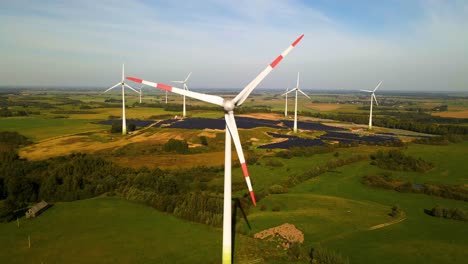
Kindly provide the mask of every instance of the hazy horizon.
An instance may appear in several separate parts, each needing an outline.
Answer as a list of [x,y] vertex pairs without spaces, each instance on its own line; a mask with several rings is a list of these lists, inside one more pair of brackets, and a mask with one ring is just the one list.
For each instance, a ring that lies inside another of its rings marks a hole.
[[294,86],[297,72],[301,72],[301,87],[307,90],[349,91],[374,88],[382,80],[381,91],[434,92],[463,92],[468,90],[468,34],[468,2],[460,0],[447,1],[431,0],[354,1],[350,2],[323,0],[311,1],[249,0],[233,1],[208,0],[201,4],[197,1],[140,1],[132,0],[123,2],[83,0],[78,2],[44,1],[3,1],[0,13],[0,31],[4,37],[0,43],[2,54],[0,78],[0,86],[29,87],[108,87],[120,81],[122,63],[125,63],[126,75],[163,83],[183,79],[192,71],[189,87],[204,89],[241,89],[301,34],[305,34],[304,39],[258,87],[278,89]]

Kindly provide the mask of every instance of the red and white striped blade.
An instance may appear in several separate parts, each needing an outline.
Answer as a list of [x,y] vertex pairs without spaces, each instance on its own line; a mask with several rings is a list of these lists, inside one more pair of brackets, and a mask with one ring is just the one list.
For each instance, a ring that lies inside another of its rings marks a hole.
[[105,93],[110,90],[111,90],[120,85],[122,84],[120,82],[118,83],[104,91],[103,93]]
[[200,100],[205,102],[210,103],[223,107],[223,104],[224,100],[222,97],[213,95],[209,95],[186,90],[179,88],[159,83],[156,83],[148,81],[133,77],[127,77],[127,79],[138,83],[142,83],[142,84],[160,89],[189,97]]
[[232,112],[228,112],[230,113],[225,113],[225,117],[226,123],[233,140],[239,159],[244,176],[246,181],[251,198],[254,205],[255,207],[256,205],[256,201],[255,197],[251,183],[250,178],[244,156],[240,140],[236,123]]
[[276,67],[283,58],[287,56],[290,51],[299,43],[304,36],[304,34],[303,34],[299,37],[284,51],[271,63],[254,79],[233,99],[233,102],[238,106],[242,104],[247,98],[250,94],[265,77]]
[[141,93],[129,85],[125,83],[124,82],[124,86],[136,92],[137,93]]

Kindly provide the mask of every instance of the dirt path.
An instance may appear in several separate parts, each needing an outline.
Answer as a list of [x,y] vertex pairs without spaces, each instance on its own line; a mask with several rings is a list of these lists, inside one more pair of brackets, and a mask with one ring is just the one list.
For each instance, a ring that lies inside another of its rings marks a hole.
[[389,222],[373,226],[367,229],[370,230],[374,230],[389,226],[395,224],[399,223],[405,220],[406,220],[406,214],[403,212],[402,212],[400,217]]

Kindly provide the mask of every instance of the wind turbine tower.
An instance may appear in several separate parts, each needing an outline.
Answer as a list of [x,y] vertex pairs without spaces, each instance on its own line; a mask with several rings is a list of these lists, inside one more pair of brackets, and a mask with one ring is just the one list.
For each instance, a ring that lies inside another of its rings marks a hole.
[[297,133],[297,112],[298,96],[298,92],[302,93],[305,96],[310,99],[312,99],[302,91],[299,88],[299,71],[297,77],[297,82],[296,87],[283,94],[287,96],[288,93],[295,92],[295,103],[294,120],[294,127],[293,129],[294,133]]
[[287,117],[288,111],[288,95],[289,87],[288,87],[285,92],[284,94],[285,96],[285,109],[284,116]]
[[125,78],[124,71],[124,64],[122,64],[122,78],[121,82],[118,83],[104,91],[103,93],[105,93],[115,88],[120,85],[121,85],[122,89],[122,135],[126,135],[127,133],[126,121],[125,108],[125,87],[126,87],[132,90],[141,95],[142,94],[124,82]]
[[[184,81],[171,81],[175,83],[179,83],[183,84],[183,89],[187,91],[188,91],[188,89],[187,82],[192,72],[190,72]],[[183,95],[183,116],[185,119],[186,115],[186,97],[187,96]],[[167,96],[167,92],[166,90],[166,94]]]
[[376,91],[382,83],[382,81],[381,80],[377,86],[376,86],[374,90],[361,90],[359,91],[367,92],[371,94],[370,103],[370,107],[369,124],[369,130],[372,130],[372,116],[373,106],[373,102],[374,100],[377,106],[378,104],[375,94]]
[[231,139],[233,141],[241,166],[253,204],[256,205],[256,202],[242,148],[236,123],[234,113],[235,108],[241,105],[248,97],[255,88],[277,65],[299,42],[304,37],[301,35],[284,51],[254,79],[233,99],[226,99],[219,96],[205,94],[186,90],[159,83],[152,82],[133,77],[127,77],[127,79],[135,82],[140,83],[163,90],[186,96],[216,105],[223,109],[226,123],[225,134],[225,158],[224,181],[224,192],[223,227],[222,264],[232,264],[232,220],[231,216],[232,212],[231,187],[232,182],[231,177],[232,170],[231,163]]

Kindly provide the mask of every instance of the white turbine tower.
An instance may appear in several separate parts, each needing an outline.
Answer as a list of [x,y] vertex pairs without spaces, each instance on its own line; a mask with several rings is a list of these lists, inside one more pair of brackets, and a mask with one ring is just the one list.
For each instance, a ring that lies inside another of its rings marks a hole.
[[126,135],[127,133],[126,123],[125,108],[125,90],[124,88],[126,87],[136,92],[136,93],[140,93],[139,92],[124,82],[125,77],[124,72],[124,64],[122,64],[122,78],[121,82],[118,83],[104,91],[103,93],[105,93],[111,90],[120,85],[121,85],[122,89],[122,135]]
[[288,95],[289,87],[288,87],[285,92],[284,94],[285,96],[285,109],[284,116],[287,117],[288,109]]
[[142,89],[144,86],[145,85],[141,85],[139,89],[139,102],[141,105],[142,101]]
[[[187,91],[188,91],[188,89],[187,82],[192,72],[190,72],[184,81],[171,81],[175,83],[179,83],[183,84],[183,89]],[[183,97],[183,117],[186,117],[186,99],[184,94]],[[167,94],[167,91],[166,92]]]
[[373,129],[372,128],[372,119],[373,103],[374,99],[377,106],[378,105],[377,98],[376,100],[375,93],[376,91],[382,83],[382,81],[380,81],[378,85],[377,85],[373,91],[369,90],[359,90],[361,91],[371,93],[370,104],[370,108],[369,125],[369,130]]
[[234,109],[243,103],[254,89],[300,41],[304,35],[301,35],[284,51],[255,78],[233,99],[225,99],[219,96],[211,95],[189,91],[182,89],[159,83],[155,83],[132,77],[127,77],[127,79],[135,82],[140,83],[160,89],[183,95],[222,107],[225,113],[225,120],[226,124],[225,135],[225,149],[224,192],[223,227],[223,233],[222,264],[231,264],[232,258],[232,225],[231,212],[232,208],[231,193],[231,136],[234,143],[235,147],[253,204],[256,205],[256,202],[244,156],[234,115]]
[[283,95],[287,95],[287,94],[292,92],[295,91],[295,104],[294,121],[294,127],[293,129],[294,133],[297,133],[297,110],[298,96],[298,92],[302,93],[305,96],[310,99],[312,99],[302,91],[299,88],[299,73],[298,71],[297,82],[296,87],[283,94]]

